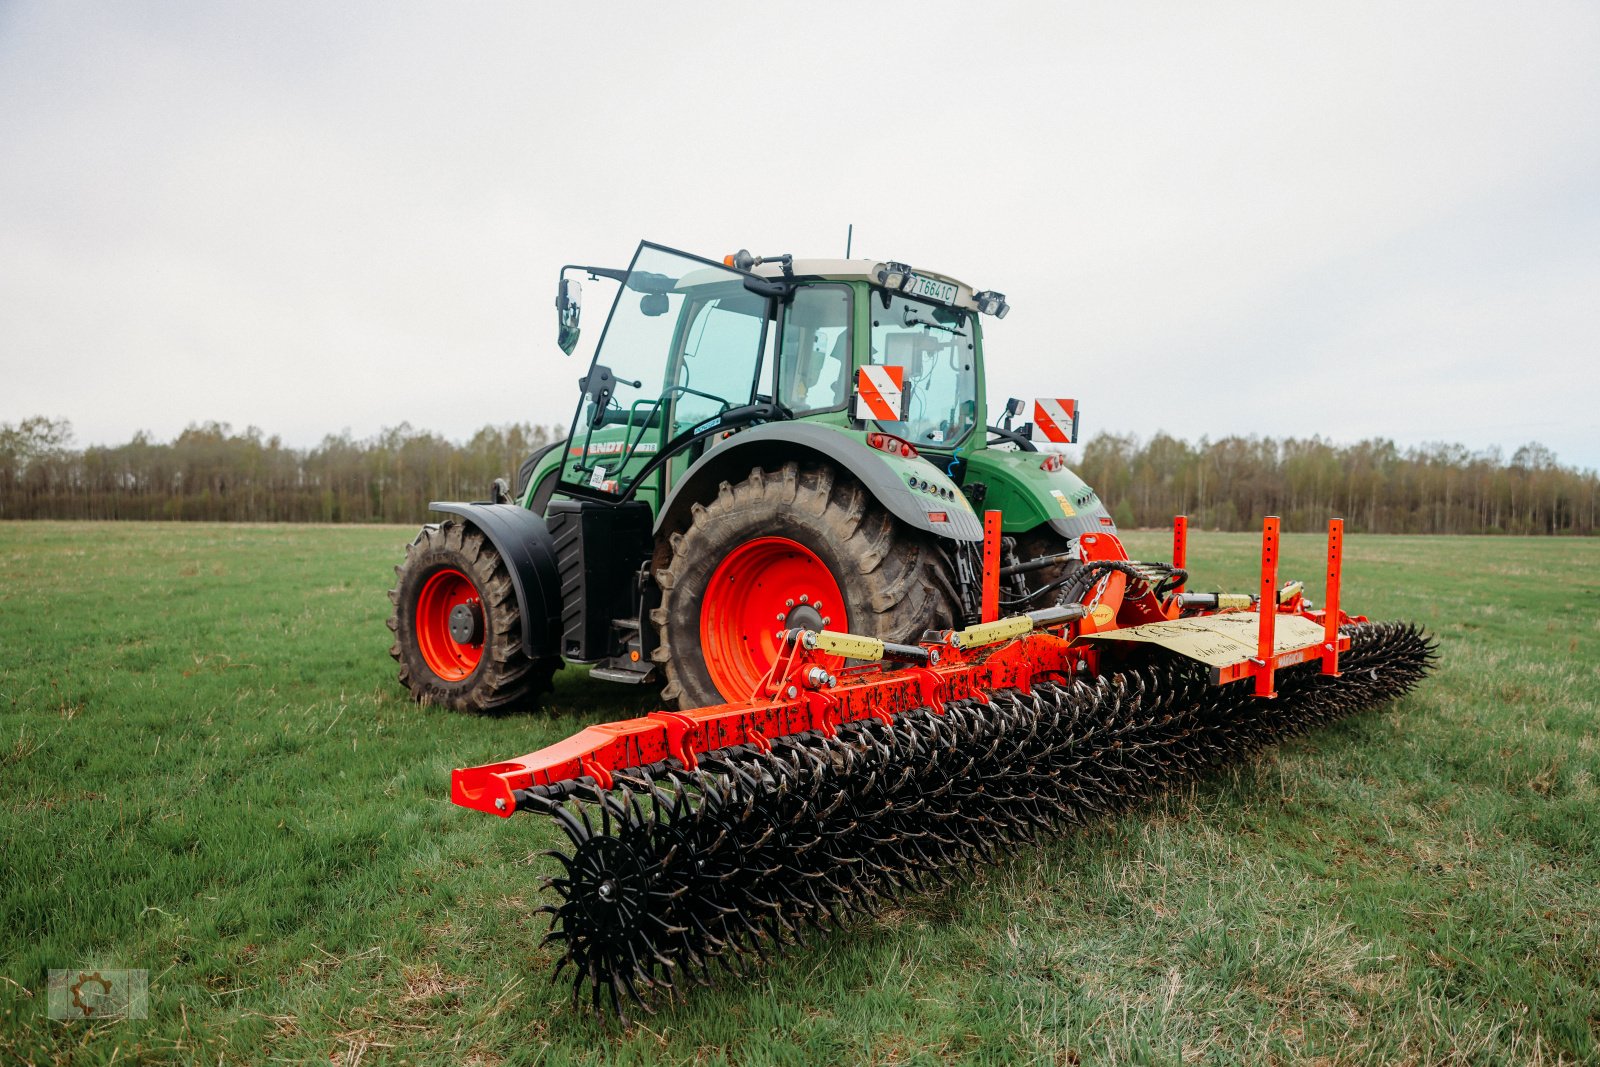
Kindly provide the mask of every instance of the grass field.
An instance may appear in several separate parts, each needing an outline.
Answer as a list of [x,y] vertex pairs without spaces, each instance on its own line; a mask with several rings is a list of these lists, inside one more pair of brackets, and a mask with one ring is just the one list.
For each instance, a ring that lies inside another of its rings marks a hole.
[[[627,1031],[570,1012],[548,973],[539,882],[557,832],[533,817],[501,822],[448,804],[449,769],[527,751],[650,701],[566,671],[552,712],[479,720],[412,705],[392,681],[384,592],[409,529],[8,523],[0,534],[0,1062],[645,1063],[1547,1063],[1600,1062],[1600,541],[1353,537],[1347,551],[1346,604],[1373,616],[1416,619],[1441,637],[1443,668],[1412,696],[1171,795],[1137,813],[1061,839],[785,957],[750,983],[726,982]],[[45,969],[85,966],[148,969],[148,1019],[67,1026],[45,1018]],[[1193,537],[1194,588],[1249,588],[1256,542],[1242,535]],[[1317,538],[1288,537],[1284,576],[1316,577]],[[1163,534],[1129,535],[1135,554],[1165,556]]]

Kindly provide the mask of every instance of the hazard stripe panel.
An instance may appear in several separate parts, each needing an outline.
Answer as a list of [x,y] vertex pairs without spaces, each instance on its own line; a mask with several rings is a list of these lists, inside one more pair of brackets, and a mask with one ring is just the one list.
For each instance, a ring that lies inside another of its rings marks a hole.
[[866,365],[859,368],[854,416],[861,420],[902,421],[904,413],[904,367],[891,365]]

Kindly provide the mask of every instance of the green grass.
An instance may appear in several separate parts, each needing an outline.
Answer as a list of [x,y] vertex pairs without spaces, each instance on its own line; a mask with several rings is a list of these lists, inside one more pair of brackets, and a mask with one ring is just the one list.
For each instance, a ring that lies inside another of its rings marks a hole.
[[[1443,668],[1411,697],[1194,785],[1132,814],[1066,837],[788,955],[747,984],[730,980],[627,1031],[570,1012],[551,984],[538,885],[557,833],[538,818],[492,819],[448,804],[448,770],[535,749],[595,720],[632,713],[650,698],[563,674],[553,712],[480,720],[411,705],[392,680],[384,592],[409,529],[0,523],[0,1062],[871,1063],[1600,1062],[1600,541],[1357,537],[1348,542],[1347,607],[1422,622],[1442,638]],[[66,1026],[45,1019],[45,969],[88,965],[149,969],[148,1020]],[[1249,536],[1195,535],[1192,588],[1249,588],[1257,548]],[[1284,576],[1317,577],[1318,539],[1287,537]],[[1166,556],[1162,534],[1133,534],[1135,554]]]

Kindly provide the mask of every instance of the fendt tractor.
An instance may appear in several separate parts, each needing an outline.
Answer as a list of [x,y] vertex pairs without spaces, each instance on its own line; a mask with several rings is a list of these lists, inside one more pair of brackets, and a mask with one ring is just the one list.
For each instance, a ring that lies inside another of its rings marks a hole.
[[1004,295],[891,261],[762,259],[741,251],[719,263],[644,242],[628,268],[563,267],[557,298],[560,347],[570,355],[580,334],[580,275],[620,283],[566,439],[532,455],[519,471],[515,503],[435,503],[450,518],[424,528],[400,566],[391,620],[401,680],[419,700],[475,712],[535,702],[564,662],[593,664],[591,678],[634,684],[664,680],[663,699],[686,709],[749,696],[778,657],[778,631],[796,626],[869,632],[895,642],[977,619],[981,522],[975,509],[999,509],[1008,546],[1020,563],[1047,560],[1010,583],[1008,601],[1020,606],[1062,580],[1073,539],[1088,531],[1115,532],[1108,510],[1045,442],[1070,442],[1078,420],[1074,401],[1045,398],[1028,424],[1012,427],[1028,405],[1011,400],[994,426],[986,402],[981,317],[1009,312]]
[[1409,623],[1374,623],[1340,608],[1343,523],[1330,520],[1320,607],[1299,581],[1278,583],[1279,520],[1264,518],[1259,583],[1250,592],[1187,592],[1187,521],[1175,518],[1170,563],[1131,560],[1100,500],[1038,442],[1076,437],[1077,405],[1058,398],[1034,399],[1029,423],[1012,428],[1028,405],[1010,400],[994,426],[985,403],[982,316],[1007,314],[1005,296],[899,263],[729,256],[722,264],[643,243],[628,270],[564,267],[557,300],[561,347],[570,354],[580,333],[578,275],[620,283],[567,439],[524,463],[516,500],[432,505],[449,518],[422,530],[399,567],[391,621],[402,680],[419,699],[471,711],[529,703],[564,661],[593,664],[593,677],[638,684],[660,677],[666,710],[590,727],[540,751],[452,773],[453,802],[500,818],[527,811],[552,818],[569,845],[548,882],[557,975],[572,967],[572,997],[618,1013],[748,965],[916,889],[950,880],[1039,836],[1126,808],[1170,785],[1304,731],[1404,694],[1432,668],[1434,643]]

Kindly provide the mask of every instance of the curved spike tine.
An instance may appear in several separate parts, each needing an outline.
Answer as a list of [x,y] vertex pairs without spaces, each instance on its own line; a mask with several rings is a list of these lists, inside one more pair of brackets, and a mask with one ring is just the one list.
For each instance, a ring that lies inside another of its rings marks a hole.
[[588,805],[581,800],[575,798],[574,803],[578,817],[580,818],[586,834],[589,839],[595,836],[594,827],[588,812]]
[[612,1007],[613,1013],[625,1026],[629,1021],[618,993],[617,984],[617,977],[614,973],[607,982],[606,987]]
[[624,971],[621,978],[624,989],[629,996],[646,1014],[655,1015],[654,1011],[641,995],[635,986],[633,976]]
[[574,873],[574,868],[572,860],[565,854],[556,850],[546,850],[539,853],[540,856],[553,858],[561,862],[569,877]]
[[577,819],[567,805],[554,805],[549,810],[549,814],[558,821],[569,838],[576,845],[580,845],[591,837],[592,833]]

